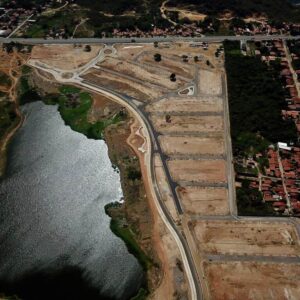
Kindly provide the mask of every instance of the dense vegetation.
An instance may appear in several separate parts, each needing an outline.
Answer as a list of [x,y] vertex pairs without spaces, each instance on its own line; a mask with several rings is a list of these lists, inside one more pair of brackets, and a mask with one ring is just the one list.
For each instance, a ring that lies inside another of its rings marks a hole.
[[6,100],[1,100],[0,103],[0,139],[12,128],[19,122],[19,118],[17,116],[15,112],[15,105],[13,102]]
[[33,89],[30,85],[28,81],[28,76],[31,72],[31,68],[27,67],[28,66],[23,66],[22,69],[22,75],[19,81],[18,90],[18,101],[19,105],[24,105],[24,104],[36,101],[41,100],[41,98],[35,89]]
[[11,85],[11,81],[10,77],[6,74],[4,72],[0,71],[0,85],[3,86],[7,86],[7,87]]
[[[229,104],[233,150],[235,157],[247,157],[259,152],[264,153],[270,143],[296,141],[297,137],[295,125],[292,121],[283,121],[281,114],[281,109],[285,107],[284,92],[280,81],[278,63],[273,66],[268,66],[258,58],[245,56],[241,54],[239,42],[224,42],[225,54],[225,64],[227,73]],[[249,181],[243,179],[242,186],[236,189],[238,212],[242,215],[270,215],[274,214],[271,206],[262,201],[262,195],[260,191],[249,187]],[[262,166],[267,165],[267,161],[262,158],[258,163]],[[243,174],[243,170],[236,169],[236,171],[241,171]]]
[[228,88],[231,126],[231,130],[234,152],[247,152],[248,147],[256,147],[259,152],[267,143],[262,142],[262,137],[268,141],[275,143],[279,141],[286,142],[295,141],[297,137],[295,125],[292,121],[283,121],[281,114],[281,109],[285,108],[284,92],[279,79],[279,73],[277,69],[268,67],[266,64],[262,63],[260,59],[255,57],[247,57],[240,54],[240,46],[238,42],[225,42],[226,62],[226,66],[228,81]]
[[174,6],[190,6],[195,9],[202,13],[210,15],[218,15],[223,13],[227,11],[232,11],[236,16],[241,17],[246,17],[250,15],[263,13],[269,16],[269,18],[277,20],[285,20],[289,21],[294,20],[300,20],[300,10],[292,5],[288,0],[259,0],[261,1],[253,0],[229,0],[225,1],[221,0],[171,0],[167,5]]

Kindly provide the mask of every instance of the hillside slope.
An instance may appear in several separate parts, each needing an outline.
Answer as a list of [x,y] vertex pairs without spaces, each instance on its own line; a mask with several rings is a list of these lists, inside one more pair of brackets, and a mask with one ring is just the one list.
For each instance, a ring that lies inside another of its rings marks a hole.
[[270,19],[292,21],[300,21],[300,9],[292,5],[289,0],[221,0],[172,0],[168,2],[168,6],[187,7],[191,9],[196,10],[202,13],[209,15],[219,15],[225,12],[231,11],[235,16],[244,17],[251,16],[255,14],[260,14],[267,15]]

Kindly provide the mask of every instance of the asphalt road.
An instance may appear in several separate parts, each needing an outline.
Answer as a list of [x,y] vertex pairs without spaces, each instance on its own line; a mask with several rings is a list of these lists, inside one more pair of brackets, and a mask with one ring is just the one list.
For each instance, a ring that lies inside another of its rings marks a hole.
[[134,42],[139,43],[167,42],[175,42],[179,41],[192,42],[221,42],[225,40],[242,40],[246,41],[253,40],[257,41],[266,40],[281,39],[285,40],[290,39],[300,39],[300,36],[280,35],[257,35],[255,36],[214,36],[192,37],[173,36],[159,37],[146,37],[124,38],[85,38],[53,39],[31,38],[0,38],[0,43],[17,42],[27,44],[92,44],[103,43],[107,44],[130,43]]
[[[151,143],[151,177],[154,187],[155,193],[161,209],[168,222],[179,239],[184,251],[189,267],[193,280],[197,300],[202,300],[203,298],[201,284],[201,282],[198,277],[196,268],[193,259],[191,251],[187,242],[185,238],[179,230],[173,220],[164,202],[161,198],[158,187],[156,181],[154,166],[154,154],[159,153],[162,161],[164,165],[166,173],[172,193],[174,193],[174,197],[176,205],[180,205],[176,209],[181,209],[180,203],[175,190],[176,185],[171,178],[161,149],[157,139],[158,135],[155,131],[146,113],[140,109],[137,105],[135,105],[131,98],[125,95],[98,86],[88,81],[84,80],[83,83],[92,90],[95,88],[103,90],[119,98],[125,102],[131,107],[133,108],[135,112],[139,114],[147,128],[147,130],[152,138],[150,139]],[[153,149],[157,149],[154,152]]]

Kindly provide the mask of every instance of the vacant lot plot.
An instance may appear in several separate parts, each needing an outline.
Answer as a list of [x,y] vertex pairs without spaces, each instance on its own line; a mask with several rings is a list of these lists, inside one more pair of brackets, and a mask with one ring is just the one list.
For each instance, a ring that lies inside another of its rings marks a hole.
[[213,188],[191,187],[180,187],[177,191],[185,212],[191,215],[224,215],[229,214],[229,211],[227,195],[227,189],[223,188]]
[[224,142],[223,138],[205,137],[171,136],[161,136],[159,137],[162,148],[165,153],[169,155],[180,154],[190,154],[195,155],[208,154],[219,155],[224,153]]
[[123,78],[106,73],[99,70],[95,70],[86,74],[81,77],[95,84],[115,91],[124,94],[131,96],[142,101],[146,101],[159,96],[160,95],[157,90],[148,88],[142,85]]
[[188,98],[180,97],[171,97],[154,103],[147,106],[147,110],[150,112],[162,112],[160,111],[169,112],[221,112],[223,109],[223,103],[221,98],[215,97],[207,98],[203,100],[198,98],[194,98],[186,97]]
[[169,160],[168,163],[171,175],[175,181],[179,181],[208,182],[214,182],[218,183],[226,181],[226,164],[224,160]]
[[149,64],[153,66],[162,70],[162,69],[167,71],[184,77],[188,79],[192,79],[194,75],[195,71],[195,68],[183,62],[182,62],[180,57],[167,57],[166,55],[162,55],[162,58],[160,62],[155,62],[154,59],[154,54],[157,52],[150,52],[152,53],[147,53],[139,57],[139,62]]
[[228,262],[224,263],[205,263],[204,266],[205,272],[209,282],[209,287],[212,299],[217,300],[284,300],[295,300],[300,299],[300,264],[261,263],[255,262]]
[[156,129],[160,132],[167,133],[172,132],[176,132],[180,133],[185,132],[193,132],[197,133],[202,131],[203,132],[210,132],[221,131],[223,128],[223,118],[220,116],[171,116],[169,122],[166,121],[166,117],[162,116],[152,116],[151,118]]
[[212,95],[220,95],[222,92],[222,82],[221,73],[219,72],[215,72],[207,70],[201,69],[199,72],[199,87],[201,92],[205,94]]
[[299,255],[300,246],[295,229],[292,225],[284,223],[273,223],[254,221],[234,221],[230,220],[226,221],[213,221],[197,221],[194,225],[194,231],[195,237],[201,250],[207,253],[221,254],[258,255],[290,256]]
[[139,55],[146,51],[150,51],[154,49],[154,48],[153,44],[146,43],[146,44],[131,45],[125,44],[127,45],[122,44],[118,44],[114,45],[114,48],[117,50],[118,56],[119,57],[126,60],[130,59],[134,59]]
[[77,68],[82,66],[86,64],[91,60],[97,56],[100,50],[104,46],[94,45],[91,46],[91,51],[89,52],[84,51],[84,46],[80,47],[74,47],[74,45],[40,45],[34,47],[31,55],[31,59],[38,60],[52,67],[64,70],[69,70]]
[[140,66],[136,64],[114,58],[107,58],[98,66],[104,67],[110,70],[124,74],[133,78],[134,79],[142,80],[147,83],[151,83],[157,86],[172,90],[182,88],[188,81],[184,81],[179,78],[173,83],[170,79],[170,72],[167,72],[159,68],[155,67],[151,67],[144,65],[145,66]]

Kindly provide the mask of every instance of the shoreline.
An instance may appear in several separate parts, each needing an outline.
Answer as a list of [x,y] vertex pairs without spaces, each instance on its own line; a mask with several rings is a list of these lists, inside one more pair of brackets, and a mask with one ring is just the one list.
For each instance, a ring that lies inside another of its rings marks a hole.
[[21,112],[18,104],[16,104],[15,114],[17,115],[18,123],[8,130],[8,132],[4,135],[0,141],[0,179],[5,175],[7,163],[7,153],[9,145],[12,139],[17,131],[22,125],[25,119]]
[[[62,104],[61,101],[42,101],[47,105],[58,104],[58,110],[66,126],[70,126],[72,130],[79,132],[90,138],[103,139],[107,145],[109,158],[113,166],[117,166],[120,172],[120,179],[125,201],[121,208],[116,212],[107,211],[107,207],[104,208],[107,214],[111,219],[110,224],[110,228],[115,235],[122,239],[126,246],[129,253],[133,254],[142,268],[145,276],[145,282],[141,287],[137,294],[131,299],[141,300],[150,295],[159,284],[162,276],[161,271],[161,264],[153,248],[150,231],[153,227],[153,222],[145,189],[142,177],[133,181],[128,178],[128,166],[135,169],[130,172],[134,175],[135,171],[140,172],[140,163],[135,152],[127,141],[131,133],[131,123],[134,118],[126,109],[125,117],[115,122],[109,122],[110,118],[106,117],[98,119],[93,117],[93,114],[112,106],[112,110],[116,113],[125,110],[120,105],[109,98],[104,97],[104,101],[97,93],[92,93],[88,92],[91,102],[91,106],[85,113],[85,120],[84,124],[89,123],[91,127],[96,126],[98,121],[107,124],[96,136],[89,136],[78,127],[74,128],[70,122],[64,118],[65,116],[60,108]],[[35,86],[47,97],[44,87],[39,85],[35,80]],[[125,229],[118,225],[120,217],[127,225]],[[78,93],[87,93],[87,91],[75,85],[71,86],[81,91]],[[58,85],[57,89],[61,91],[63,85]],[[149,229],[142,228],[148,222]],[[130,200],[134,199],[140,199],[139,203]],[[139,215],[143,215],[140,220],[136,220]],[[144,232],[149,235],[146,238]]]

